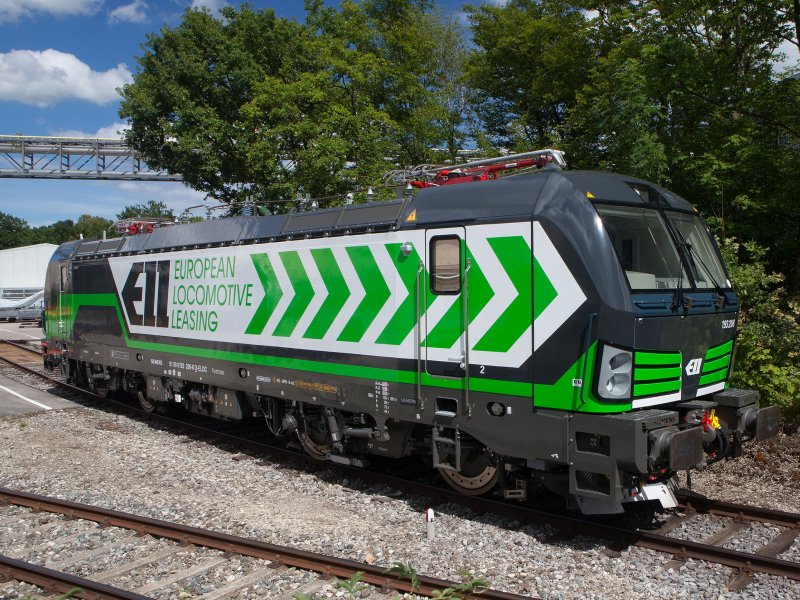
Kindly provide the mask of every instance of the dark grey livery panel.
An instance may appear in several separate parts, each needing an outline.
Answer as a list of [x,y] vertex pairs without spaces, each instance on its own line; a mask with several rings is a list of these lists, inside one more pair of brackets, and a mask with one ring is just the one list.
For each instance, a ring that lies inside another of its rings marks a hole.
[[145,250],[161,250],[186,247],[227,244],[237,241],[246,217],[233,217],[222,219],[211,220],[181,225],[157,228],[150,234]]

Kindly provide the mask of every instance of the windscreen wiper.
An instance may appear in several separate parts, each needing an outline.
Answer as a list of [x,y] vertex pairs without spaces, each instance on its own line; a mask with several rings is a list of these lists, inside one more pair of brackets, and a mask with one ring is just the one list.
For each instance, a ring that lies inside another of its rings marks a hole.
[[[691,304],[693,304],[693,300],[690,298],[685,299],[683,294],[682,283],[683,267],[679,256],[678,273],[678,279],[672,301],[671,310],[675,312],[682,307],[685,309],[691,308]],[[689,306],[685,305],[687,300],[689,301]]]
[[711,281],[714,287],[716,294],[713,302],[715,307],[719,309],[725,306],[727,297],[722,287],[717,281],[711,271],[701,258],[699,254],[695,253],[691,244],[681,237],[681,244],[685,249],[688,257],[695,268],[695,275],[697,279],[697,270],[696,266],[698,262],[705,274]]

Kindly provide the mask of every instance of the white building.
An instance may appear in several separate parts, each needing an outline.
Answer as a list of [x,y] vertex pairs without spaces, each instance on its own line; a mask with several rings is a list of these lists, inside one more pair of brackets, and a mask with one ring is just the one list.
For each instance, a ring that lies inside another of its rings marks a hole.
[[15,303],[21,299],[31,296],[44,288],[47,265],[58,245],[44,243],[30,246],[0,250],[0,305],[4,304]]

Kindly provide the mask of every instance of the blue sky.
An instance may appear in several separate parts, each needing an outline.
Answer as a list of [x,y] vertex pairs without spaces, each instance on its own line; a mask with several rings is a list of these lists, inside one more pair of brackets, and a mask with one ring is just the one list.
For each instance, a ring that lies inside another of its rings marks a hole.
[[[227,2],[223,0],[0,0],[0,135],[30,135],[96,137],[116,137],[122,123],[118,116],[119,101],[115,89],[130,80],[147,33],[156,31],[163,25],[176,26],[187,6],[205,6],[214,12]],[[203,196],[178,183],[0,179],[0,211],[25,219],[33,227],[68,218],[75,220],[84,213],[111,218],[125,206],[155,200],[163,201],[177,213],[189,206],[202,203]],[[271,7],[281,16],[304,19],[303,0],[249,0],[255,8]],[[465,3],[479,4],[481,0],[438,0],[444,12],[457,13]],[[505,0],[488,0],[500,5]]]

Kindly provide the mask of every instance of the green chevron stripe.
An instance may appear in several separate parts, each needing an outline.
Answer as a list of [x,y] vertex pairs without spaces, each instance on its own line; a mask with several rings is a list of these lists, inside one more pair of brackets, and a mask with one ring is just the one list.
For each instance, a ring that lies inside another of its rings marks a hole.
[[681,353],[666,352],[664,353],[653,352],[635,351],[635,366],[676,366],[680,367],[681,363]]
[[246,329],[245,334],[261,335],[268,321],[278,304],[283,295],[283,292],[279,285],[268,255],[266,253],[250,255],[260,281],[265,293],[263,298]]
[[291,335],[314,296],[314,291],[297,251],[286,251],[279,254],[295,293],[290,303],[274,331],[272,335],[280,337],[287,337]]
[[534,320],[554,301],[558,294],[555,288],[538,261],[534,256],[533,265],[534,296],[533,298]]
[[699,381],[699,386],[703,386],[725,380],[727,378],[728,372],[727,368],[718,371],[702,375]]
[[[409,335],[417,321],[417,317],[414,313],[415,309],[417,291],[416,286],[420,258],[415,248],[407,257],[400,251],[402,244],[398,243],[385,244],[400,278],[408,293],[376,340],[378,344],[399,345]],[[427,308],[438,297],[427,292],[427,301],[420,308],[420,318],[425,312]],[[427,280],[427,273],[423,273],[423,281]]]
[[337,263],[332,250],[328,248],[312,249],[311,254],[316,264],[328,292],[327,296],[319,310],[304,334],[304,338],[322,339],[328,331],[350,296],[351,292]]
[[475,350],[482,351],[507,352],[531,324],[532,317],[531,290],[531,250],[523,236],[492,238],[487,240],[508,275],[517,292],[516,297],[474,347]]
[[634,381],[638,382],[664,380],[670,380],[681,379],[681,367],[667,367],[665,368],[637,368],[634,372]]
[[[425,339],[424,345],[433,348],[451,348],[464,332],[463,316],[464,312],[462,303],[458,300],[448,310]],[[469,313],[468,317],[470,324],[489,302],[495,294],[478,263],[467,247],[466,253],[471,265],[468,277],[468,291]]]
[[712,348],[711,348],[706,352],[705,359],[707,361],[717,358],[725,354],[729,354],[731,352],[733,345],[733,339],[723,344]]
[[725,355],[719,358],[705,362],[703,366],[702,373],[705,374],[724,368],[727,368],[730,360],[730,355]]
[[390,290],[368,246],[353,246],[345,248],[352,263],[366,294],[359,304],[355,312],[338,337],[338,341],[359,342],[391,295]]
[[[545,384],[535,383],[533,387],[533,403],[535,407],[575,411],[589,413],[619,413],[631,410],[631,400],[624,400],[618,402],[608,399],[598,397],[593,389],[590,373],[593,367],[589,366],[589,372],[584,369],[584,365],[596,365],[597,342],[594,342],[586,352],[553,384]],[[575,380],[585,379],[582,387],[576,387]]]
[[664,393],[668,393],[680,391],[681,387],[681,380],[676,380],[674,381],[652,383],[634,383],[633,392],[633,396],[636,397],[659,394]]

